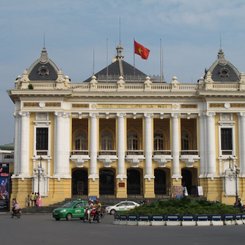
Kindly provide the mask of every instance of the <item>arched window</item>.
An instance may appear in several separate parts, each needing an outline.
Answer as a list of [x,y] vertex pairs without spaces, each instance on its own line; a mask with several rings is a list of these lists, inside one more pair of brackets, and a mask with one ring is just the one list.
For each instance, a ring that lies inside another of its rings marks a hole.
[[111,150],[115,149],[113,147],[113,137],[112,133],[108,130],[104,130],[101,135],[101,150]]
[[76,150],[88,150],[88,140],[87,135],[85,131],[80,131],[76,134],[75,139],[75,143],[74,141],[75,149]]
[[159,150],[164,150],[164,138],[163,133],[159,132],[155,132],[154,135],[154,150],[158,151]]
[[187,130],[183,130],[182,132],[181,139],[181,146],[182,150],[190,150],[190,136],[188,131]]
[[128,150],[139,150],[139,141],[137,133],[134,131],[129,131],[127,139],[127,146]]

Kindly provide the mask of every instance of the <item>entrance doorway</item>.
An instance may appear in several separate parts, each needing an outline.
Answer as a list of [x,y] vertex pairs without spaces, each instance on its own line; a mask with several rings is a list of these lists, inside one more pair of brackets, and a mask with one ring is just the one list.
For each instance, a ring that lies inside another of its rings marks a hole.
[[184,168],[181,170],[182,178],[182,186],[185,186],[187,188],[188,194],[189,195],[196,196],[197,194],[197,169],[193,168]]
[[88,195],[88,170],[86,169],[79,169],[77,168],[72,171],[72,195]]
[[128,169],[127,172],[127,194],[130,195],[142,195],[142,186],[141,175],[141,171],[138,169]]
[[167,184],[166,171],[163,169],[158,168],[154,170],[154,177],[155,175],[154,184],[154,189],[155,195],[167,195]]
[[115,195],[115,171],[112,169],[100,169],[99,176],[99,194],[102,195]]

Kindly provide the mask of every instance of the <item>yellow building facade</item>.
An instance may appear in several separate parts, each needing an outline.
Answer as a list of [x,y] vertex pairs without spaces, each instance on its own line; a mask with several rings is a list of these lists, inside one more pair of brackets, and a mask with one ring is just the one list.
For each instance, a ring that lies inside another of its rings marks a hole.
[[114,62],[82,83],[73,83],[56,65],[49,57],[45,48],[38,59],[16,79],[14,88],[7,92],[15,105],[15,154],[14,173],[12,177],[12,195],[24,204],[27,195],[33,192],[40,192],[44,206],[61,201],[67,198],[95,196],[99,198],[153,198],[174,197],[181,194],[184,185],[191,196],[202,195],[208,199],[232,204],[238,196],[245,200],[245,75],[241,73],[226,59],[221,49],[216,60],[197,83],[181,83],[175,76],[170,83],[148,76],[126,62],[122,54],[123,47],[117,46],[117,55]]

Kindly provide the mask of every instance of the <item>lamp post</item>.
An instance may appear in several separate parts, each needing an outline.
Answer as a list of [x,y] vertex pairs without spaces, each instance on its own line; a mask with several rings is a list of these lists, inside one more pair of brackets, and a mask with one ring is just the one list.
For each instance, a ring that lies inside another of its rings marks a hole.
[[235,178],[235,204],[239,203],[238,202],[239,197],[238,190],[238,176],[240,172],[240,168],[235,164],[234,164],[233,160],[234,160],[230,155],[229,160],[229,168],[233,174],[233,175]]

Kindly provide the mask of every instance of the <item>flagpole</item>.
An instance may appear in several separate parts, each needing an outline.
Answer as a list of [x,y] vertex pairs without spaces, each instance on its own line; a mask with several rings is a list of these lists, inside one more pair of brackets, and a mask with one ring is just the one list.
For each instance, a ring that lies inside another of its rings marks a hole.
[[133,51],[133,59],[134,73],[134,78],[135,76],[135,40],[134,38]]
[[94,76],[95,61],[95,52],[93,47],[92,54],[93,58],[91,59],[93,59],[92,66],[92,72]]
[[108,82],[108,37],[106,40],[106,68],[107,66],[106,71],[106,79]]
[[160,37],[160,81],[163,82],[163,51],[162,44],[162,40]]
[[160,82],[162,82],[162,40],[160,37]]

